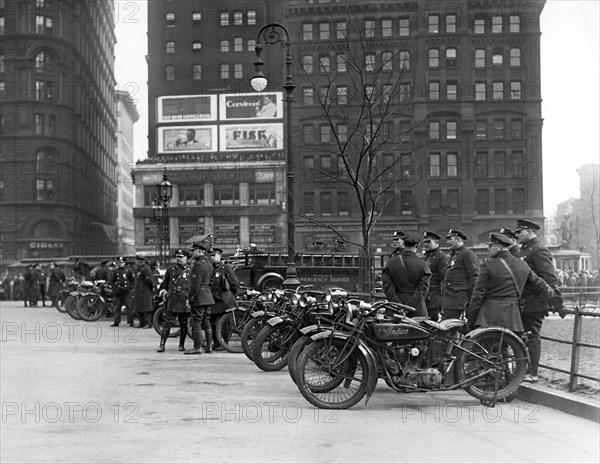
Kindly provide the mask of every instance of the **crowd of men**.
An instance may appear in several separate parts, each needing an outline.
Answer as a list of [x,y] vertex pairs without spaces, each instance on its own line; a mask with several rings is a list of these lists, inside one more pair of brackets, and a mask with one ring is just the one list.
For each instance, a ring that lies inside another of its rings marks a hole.
[[[543,321],[549,310],[558,310],[562,305],[557,274],[554,268],[551,254],[537,235],[541,226],[530,220],[518,220],[515,229],[503,228],[489,235],[488,248],[489,258],[480,265],[477,255],[466,246],[467,235],[459,229],[450,229],[445,238],[450,249],[449,256],[440,249],[441,236],[433,232],[424,232],[422,237],[412,232],[396,231],[393,238],[394,250],[382,274],[383,289],[388,300],[415,307],[414,317],[428,317],[441,323],[446,320],[458,318],[466,314],[468,328],[495,326],[505,327],[518,333],[529,332],[528,345],[530,365],[524,381],[537,382],[541,345],[540,335]],[[415,253],[422,239],[424,254],[422,258]]]

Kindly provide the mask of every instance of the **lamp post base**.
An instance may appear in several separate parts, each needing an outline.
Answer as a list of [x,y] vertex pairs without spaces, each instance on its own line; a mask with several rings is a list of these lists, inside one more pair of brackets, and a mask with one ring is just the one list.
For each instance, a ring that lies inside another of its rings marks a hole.
[[296,263],[292,262],[287,264],[286,274],[286,278],[283,282],[284,289],[294,290],[300,285],[300,281],[297,277]]

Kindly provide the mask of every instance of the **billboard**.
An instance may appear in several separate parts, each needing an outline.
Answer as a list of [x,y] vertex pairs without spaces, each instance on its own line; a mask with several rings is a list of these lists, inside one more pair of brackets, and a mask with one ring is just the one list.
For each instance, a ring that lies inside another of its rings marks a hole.
[[217,151],[217,126],[211,125],[205,125],[201,126],[197,125],[189,126],[162,127],[158,128],[158,143],[157,145],[159,153],[176,153]]
[[283,150],[283,123],[267,123],[265,124],[256,124],[220,125],[220,151],[226,151],[253,150]]
[[213,121],[217,119],[217,95],[186,95],[184,96],[168,96],[158,97],[157,102],[157,119],[158,123],[185,121],[186,122]]
[[279,119],[283,118],[282,92],[263,92],[261,93],[235,94],[223,94],[219,96],[220,110],[220,120],[240,120]]

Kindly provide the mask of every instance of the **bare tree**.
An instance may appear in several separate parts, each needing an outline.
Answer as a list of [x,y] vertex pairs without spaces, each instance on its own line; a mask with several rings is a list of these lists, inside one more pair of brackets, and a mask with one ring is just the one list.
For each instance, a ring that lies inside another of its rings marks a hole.
[[[356,22],[348,17],[344,40],[330,40],[327,56],[322,56],[313,64],[313,58],[298,57],[301,78],[312,91],[316,116],[328,124],[331,142],[312,148],[322,154],[330,154],[331,166],[315,165],[313,175],[322,182],[330,183],[340,190],[348,191],[352,204],[359,212],[360,240],[353,240],[335,228],[336,224],[301,213],[302,217],[316,225],[334,232],[341,240],[357,246],[364,258],[361,279],[367,292],[373,288],[373,254],[370,244],[371,235],[378,221],[399,198],[401,188],[413,187],[416,178],[414,166],[422,164],[412,160],[409,165],[403,164],[400,153],[412,155],[419,149],[410,138],[418,123],[398,129],[398,119],[413,120],[414,89],[410,79],[410,58],[407,52],[398,49],[385,51],[380,42],[362,32]],[[336,62],[330,64],[331,50]]]

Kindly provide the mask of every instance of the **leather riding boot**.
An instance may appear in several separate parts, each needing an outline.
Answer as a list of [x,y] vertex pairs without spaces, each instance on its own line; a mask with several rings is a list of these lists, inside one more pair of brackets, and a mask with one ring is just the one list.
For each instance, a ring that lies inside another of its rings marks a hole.
[[212,351],[212,329],[210,326],[210,324],[206,324],[206,327],[204,331],[206,342],[206,353],[211,355]]
[[194,346],[192,350],[185,351],[185,354],[202,354],[201,343],[202,336],[201,335],[201,321],[193,320],[192,323],[192,335],[194,343]]
[[180,328],[179,343],[178,351],[185,351],[185,340],[187,336],[187,327],[185,326]]
[[166,341],[169,337],[170,329],[166,328],[163,328],[161,334],[161,338],[159,347],[156,352],[164,352],[165,350],[165,345]]

